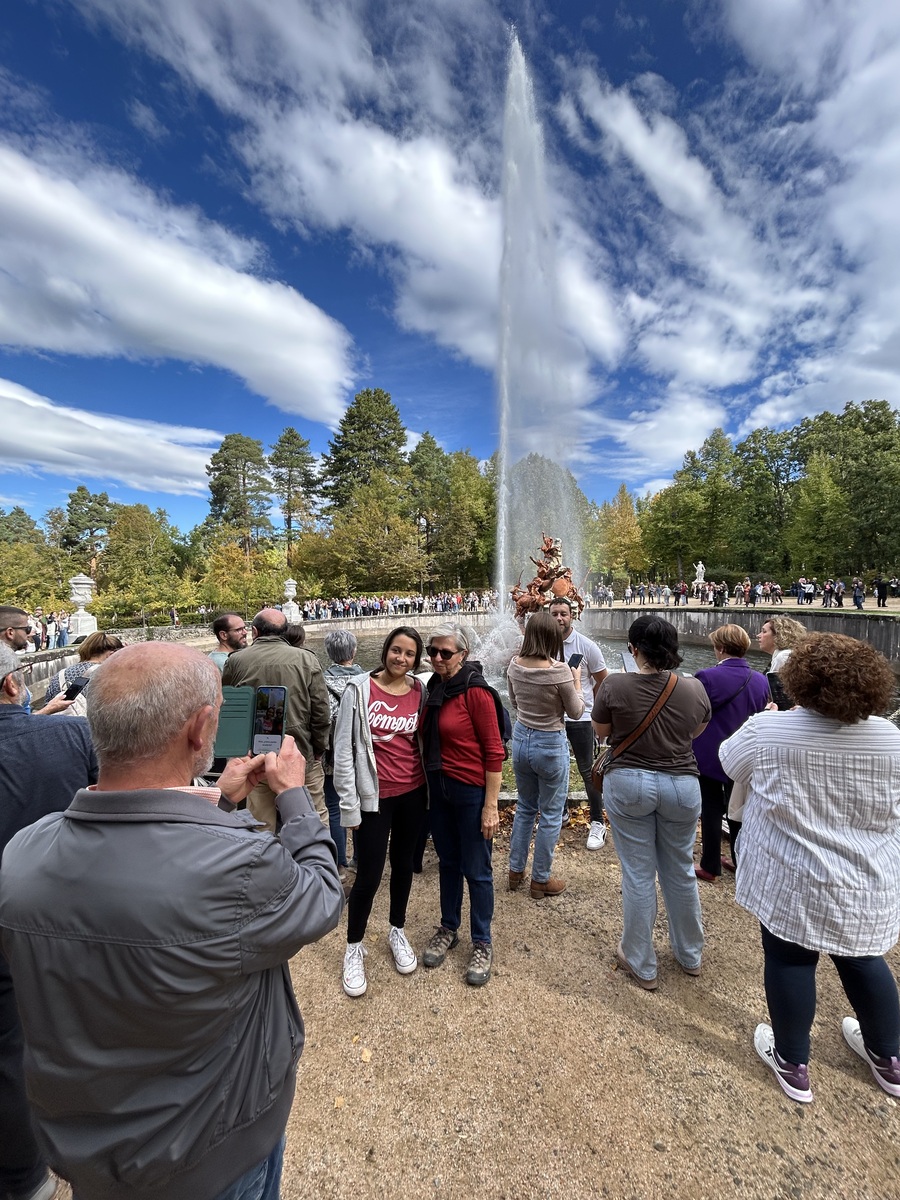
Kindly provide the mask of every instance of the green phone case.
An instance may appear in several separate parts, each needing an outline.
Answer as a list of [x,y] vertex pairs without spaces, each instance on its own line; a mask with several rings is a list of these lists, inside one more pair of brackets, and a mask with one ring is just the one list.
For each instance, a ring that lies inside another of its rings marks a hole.
[[219,722],[214,749],[214,753],[217,758],[239,757],[248,754],[250,749],[255,709],[255,688],[248,686],[223,686],[223,702],[219,717]]

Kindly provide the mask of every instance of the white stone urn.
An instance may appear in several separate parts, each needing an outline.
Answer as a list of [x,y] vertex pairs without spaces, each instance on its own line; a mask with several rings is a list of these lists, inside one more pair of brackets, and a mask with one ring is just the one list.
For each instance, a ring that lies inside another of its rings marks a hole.
[[285,600],[282,606],[282,610],[289,624],[295,624],[300,623],[301,617],[300,609],[295,600],[297,589],[297,582],[291,578],[284,581],[284,590]]
[[70,615],[69,632],[70,644],[75,638],[92,633],[97,631],[97,621],[95,617],[85,611],[85,606],[92,603],[94,591],[96,587],[95,581],[87,575],[82,573],[69,579],[70,595],[70,601],[77,609]]

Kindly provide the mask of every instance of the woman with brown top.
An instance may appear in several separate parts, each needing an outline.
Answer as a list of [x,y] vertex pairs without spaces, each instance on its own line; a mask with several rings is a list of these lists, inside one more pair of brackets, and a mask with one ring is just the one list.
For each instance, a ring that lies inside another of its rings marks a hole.
[[569,757],[564,718],[578,719],[584,711],[580,667],[569,667],[562,659],[564,638],[559,624],[545,610],[534,614],[526,626],[521,652],[510,663],[507,674],[509,697],[518,714],[513,734],[513,764],[519,797],[510,841],[509,889],[516,890],[523,880],[534,824],[538,818],[530,891],[532,898],[557,895],[565,889],[565,881],[550,877],[553,855],[560,832],[569,779]]
[[[651,725],[613,760],[606,773],[603,797],[622,871],[623,934],[617,950],[618,967],[645,990],[657,989],[657,960],[652,938],[657,915],[657,877],[665,899],[670,943],[678,963],[688,975],[699,976],[704,934],[692,855],[702,806],[696,761],[691,741],[702,733],[711,717],[710,701],[700,681],[681,676]],[[641,616],[629,628],[629,646],[639,670],[634,673],[607,676],[599,690],[592,712],[594,729],[601,740],[609,737],[613,751],[639,727],[660,698],[681,658],[676,627],[661,618]]]

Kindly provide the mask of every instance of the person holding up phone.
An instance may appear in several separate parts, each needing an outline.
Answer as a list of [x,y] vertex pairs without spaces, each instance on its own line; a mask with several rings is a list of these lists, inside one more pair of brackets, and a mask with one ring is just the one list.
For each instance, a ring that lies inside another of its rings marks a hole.
[[578,720],[585,709],[581,691],[581,665],[571,667],[562,661],[563,633],[558,621],[544,610],[533,614],[526,625],[522,648],[508,665],[507,680],[510,700],[518,712],[513,734],[513,766],[519,793],[510,841],[509,890],[517,890],[523,881],[534,824],[538,821],[530,888],[532,898],[559,895],[566,887],[565,881],[551,876],[553,853],[559,837],[569,778],[569,756],[564,727],[565,717]]
[[124,642],[117,636],[98,631],[87,636],[78,647],[79,662],[61,671],[49,683],[45,697],[47,705],[62,692],[66,700],[74,701],[63,710],[69,716],[85,716],[87,709],[87,688],[92,674],[110,655],[123,648]]
[[383,643],[380,667],[368,674],[349,677],[338,711],[333,736],[333,781],[340,800],[342,827],[355,830],[357,874],[348,898],[348,933],[342,973],[342,988],[349,997],[363,996],[368,987],[363,940],[372,906],[390,853],[390,923],[388,940],[396,970],[403,975],[415,972],[419,962],[405,933],[406,911],[412,883],[414,851],[427,808],[427,798],[418,731],[425,693],[421,683],[412,676],[420,667],[423,651],[422,637],[412,627],[400,626],[391,631]]

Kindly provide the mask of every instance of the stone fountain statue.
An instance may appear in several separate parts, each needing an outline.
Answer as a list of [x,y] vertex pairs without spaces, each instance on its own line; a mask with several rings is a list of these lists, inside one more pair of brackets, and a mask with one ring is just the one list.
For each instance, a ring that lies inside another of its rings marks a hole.
[[97,620],[93,615],[85,612],[85,606],[91,604],[96,584],[91,577],[82,573],[69,579],[70,595],[70,602],[76,607],[69,620],[69,641],[73,641],[78,637],[92,633],[97,631]]

